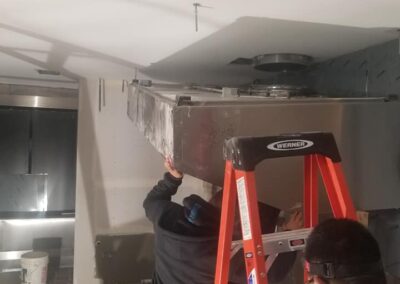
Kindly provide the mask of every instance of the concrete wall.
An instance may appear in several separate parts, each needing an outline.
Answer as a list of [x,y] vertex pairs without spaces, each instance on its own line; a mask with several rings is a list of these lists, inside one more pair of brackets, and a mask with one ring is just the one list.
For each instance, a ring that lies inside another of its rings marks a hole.
[[[87,79],[80,82],[80,101],[78,119],[77,166],[75,245],[74,284],[81,284],[102,283],[95,278],[94,239],[97,234],[139,233],[152,231],[152,226],[145,218],[142,202],[147,193],[163,174],[162,158],[143,137],[126,115],[127,91],[123,94],[121,88],[122,81],[105,81],[106,104],[99,113],[98,106],[98,79]],[[180,201],[182,197],[191,193],[204,194],[206,186],[199,180],[186,176],[180,192],[177,193],[176,201]]]

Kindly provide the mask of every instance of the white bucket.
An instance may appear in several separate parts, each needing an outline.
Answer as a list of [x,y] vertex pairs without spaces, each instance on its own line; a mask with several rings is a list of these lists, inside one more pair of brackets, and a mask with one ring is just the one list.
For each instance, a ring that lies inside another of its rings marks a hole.
[[22,269],[21,274],[21,284],[46,284],[47,278],[47,270],[48,262],[49,258],[47,253],[45,252],[33,251],[35,252],[30,252],[26,253],[21,256],[21,265]]

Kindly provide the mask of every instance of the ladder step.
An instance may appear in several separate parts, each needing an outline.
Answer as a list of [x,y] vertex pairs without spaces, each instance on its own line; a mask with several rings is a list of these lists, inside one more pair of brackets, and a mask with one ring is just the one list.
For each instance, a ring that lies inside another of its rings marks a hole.
[[[279,232],[267,234],[262,235],[262,239],[264,251],[264,255],[274,255],[285,252],[304,250],[308,237],[311,232],[312,228],[304,228],[306,229],[301,229],[289,231]],[[243,248],[243,240],[232,241],[231,250],[231,258],[241,249]]]

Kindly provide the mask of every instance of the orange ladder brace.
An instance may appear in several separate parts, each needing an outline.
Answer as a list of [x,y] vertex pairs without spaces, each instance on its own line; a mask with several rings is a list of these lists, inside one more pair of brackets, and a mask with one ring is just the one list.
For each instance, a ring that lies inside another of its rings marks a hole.
[[304,156],[304,228],[314,227],[318,222],[318,191],[317,168],[319,168],[326,190],[329,201],[335,218],[347,218],[356,220],[356,214],[345,180],[340,161],[340,155],[334,137],[331,133],[314,132],[266,137],[235,137],[225,141],[224,154],[226,162],[218,248],[215,279],[215,284],[228,284],[229,267],[236,199],[238,200],[240,213],[247,280],[249,284],[268,284],[263,245],[262,241],[254,171],[257,164],[266,159],[293,156]]

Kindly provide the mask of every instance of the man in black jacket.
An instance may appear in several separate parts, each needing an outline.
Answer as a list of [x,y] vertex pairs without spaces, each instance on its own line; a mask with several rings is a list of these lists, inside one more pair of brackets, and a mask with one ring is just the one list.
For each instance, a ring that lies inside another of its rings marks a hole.
[[[147,196],[143,204],[147,216],[154,225],[155,241],[155,271],[152,283],[163,284],[214,284],[214,278],[218,240],[220,210],[196,195],[191,195],[183,200],[183,206],[171,201],[171,196],[175,195],[182,182],[183,174],[176,170],[168,160],[164,164],[168,171]],[[285,276],[292,266],[296,257],[296,253],[289,253],[278,257],[268,273],[268,277],[271,282],[279,281]],[[273,233],[280,210],[265,204],[260,203],[260,216],[266,215],[268,222],[262,222],[262,233]],[[230,283],[235,284],[246,283],[245,269],[242,256],[238,254],[231,260],[230,275]],[[301,226],[301,217],[297,216],[288,223],[288,228]]]

